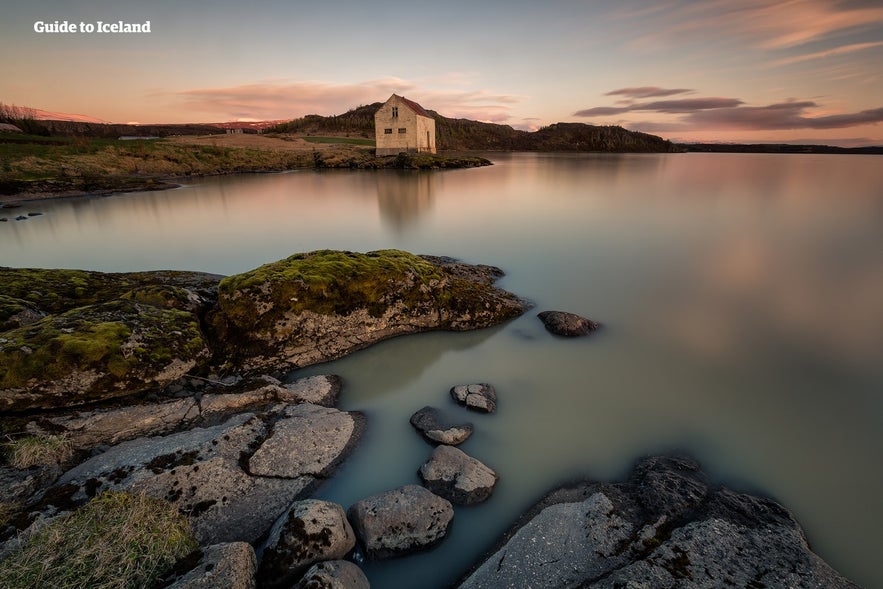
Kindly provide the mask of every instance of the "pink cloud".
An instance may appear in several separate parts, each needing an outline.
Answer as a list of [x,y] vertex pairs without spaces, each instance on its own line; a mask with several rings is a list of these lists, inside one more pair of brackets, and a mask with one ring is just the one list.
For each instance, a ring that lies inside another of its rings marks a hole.
[[226,87],[192,89],[176,93],[176,97],[182,102],[182,108],[221,120],[244,119],[268,120],[300,117],[309,114],[331,115],[339,114],[357,106],[385,100],[392,93],[406,95],[427,108],[448,116],[503,122],[511,118],[511,108],[522,99],[517,96],[492,92],[488,90],[437,90],[423,87],[399,78],[390,77],[353,84],[333,84],[319,81],[285,82],[270,81]]
[[766,0],[708,0],[701,2],[682,1],[669,4],[666,11],[654,11],[648,14],[624,15],[625,19],[641,19],[643,29],[651,28],[654,32],[635,38],[634,45],[648,50],[658,48],[661,44],[676,43],[699,39],[704,41],[726,39],[743,42],[760,49],[779,49],[798,46],[823,39],[827,39],[848,30],[877,27],[883,18],[883,7],[877,2],[848,2],[841,0],[792,0],[785,2],[770,2]]
[[652,86],[644,86],[642,87],[633,87],[617,89],[606,93],[605,96],[621,95],[633,98],[666,97],[674,95],[695,92],[691,89],[669,89]]

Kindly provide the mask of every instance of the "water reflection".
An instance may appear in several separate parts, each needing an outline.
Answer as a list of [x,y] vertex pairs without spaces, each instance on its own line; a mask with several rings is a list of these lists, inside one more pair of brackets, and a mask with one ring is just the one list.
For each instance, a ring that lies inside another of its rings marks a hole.
[[442,177],[438,173],[403,170],[383,170],[375,173],[377,197],[381,217],[388,226],[399,233],[408,228],[415,226],[419,217],[429,212],[432,208],[434,188]]

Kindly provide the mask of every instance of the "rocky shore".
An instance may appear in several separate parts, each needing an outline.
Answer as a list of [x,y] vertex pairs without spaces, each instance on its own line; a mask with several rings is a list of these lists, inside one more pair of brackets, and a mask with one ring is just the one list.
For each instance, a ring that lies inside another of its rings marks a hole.
[[[344,383],[334,374],[288,379],[289,370],[334,359],[391,337],[435,329],[464,330],[493,326],[524,313],[530,304],[493,285],[503,273],[497,268],[393,250],[361,253],[322,250],[296,255],[229,278],[194,272],[111,273],[0,268],[0,423],[7,455],[0,467],[0,587],[52,586],[66,574],[100,575],[103,569],[89,543],[128,545],[141,519],[125,514],[123,531],[106,522],[82,537],[73,531],[80,513],[118,512],[143,498],[151,514],[168,510],[169,524],[159,532],[152,521],[141,532],[149,538],[181,537],[133,561],[160,562],[129,582],[137,586],[186,588],[315,587],[367,588],[369,584],[358,562],[400,557],[441,544],[459,509],[481,509],[505,474],[456,448],[510,400],[490,383],[453,384],[437,398],[476,420],[445,422],[439,409],[427,405],[411,416],[414,443],[432,445],[423,464],[412,465],[422,484],[392,488],[344,506],[311,497],[349,455],[371,424],[362,413],[340,410],[336,403]],[[681,457],[650,457],[638,462],[628,480],[618,483],[586,482],[555,490],[533,507],[457,585],[464,588],[545,587],[661,588],[692,587],[856,587],[812,553],[796,520],[776,502],[711,484],[693,459]],[[595,331],[597,324],[569,313],[539,314],[544,322],[555,318],[553,333],[570,337]],[[91,576],[79,586],[111,587]]]

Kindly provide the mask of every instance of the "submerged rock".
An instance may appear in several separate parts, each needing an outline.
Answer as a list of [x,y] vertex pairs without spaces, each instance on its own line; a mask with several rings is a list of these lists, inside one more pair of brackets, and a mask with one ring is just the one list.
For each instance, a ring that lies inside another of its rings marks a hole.
[[496,408],[497,398],[496,391],[492,385],[485,383],[478,384],[458,385],[453,387],[450,391],[452,398],[462,405],[480,412],[490,413],[494,412]]
[[222,357],[235,366],[248,370],[266,368],[289,369],[331,360],[391,337],[435,329],[466,330],[491,326],[524,313],[528,305],[512,294],[494,287],[493,283],[502,273],[494,267],[467,265],[443,258],[422,257],[398,250],[384,250],[365,254],[324,250],[294,256],[220,281],[218,309],[209,318]]
[[348,516],[358,537],[363,544],[367,557],[373,559],[383,559],[402,555],[429,548],[442,540],[453,517],[453,508],[450,502],[417,485],[407,485],[402,487],[366,498],[352,505],[348,511]]
[[493,553],[473,569],[458,586],[463,589],[492,587],[605,588],[747,587],[858,588],[810,551],[800,526],[785,508],[771,500],[710,486],[695,460],[675,457],[654,457],[640,461],[626,483],[586,483],[554,491],[528,512]]
[[410,423],[429,441],[441,444],[452,445],[458,445],[465,441],[473,432],[473,425],[469,423],[458,425],[446,425],[442,424],[438,410],[432,407],[426,406],[414,413],[410,419]]
[[421,466],[418,473],[425,486],[434,493],[456,504],[469,505],[483,502],[490,496],[499,477],[496,472],[478,460],[451,446],[438,446],[429,460]]
[[356,540],[352,529],[341,506],[331,502],[313,499],[295,502],[273,528],[263,554],[258,575],[262,586],[267,588],[280,587],[288,588],[306,569],[317,562],[342,558],[354,548]]
[[600,327],[599,323],[572,313],[557,311],[545,311],[538,314],[538,316],[543,323],[547,330],[554,334],[567,337],[576,337],[584,335],[596,330]]

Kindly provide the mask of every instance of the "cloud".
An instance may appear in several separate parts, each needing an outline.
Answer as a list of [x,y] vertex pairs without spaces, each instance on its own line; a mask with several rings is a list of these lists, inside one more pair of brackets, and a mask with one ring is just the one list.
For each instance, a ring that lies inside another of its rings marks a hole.
[[668,89],[652,86],[645,86],[641,87],[633,87],[617,89],[606,93],[607,96],[620,95],[626,96],[630,98],[638,98],[661,97],[694,92],[692,89]]
[[511,118],[511,108],[523,99],[518,96],[493,92],[488,90],[432,89],[395,77],[389,77],[352,84],[335,84],[319,81],[267,81],[228,87],[204,88],[185,90],[174,93],[174,97],[181,102],[181,108],[220,120],[246,119],[267,120],[294,118],[310,114],[330,115],[339,114],[356,106],[386,100],[391,93],[404,94],[427,108],[448,116],[503,122]]
[[877,2],[857,2],[845,0],[792,0],[785,2],[770,2],[766,0],[706,0],[702,2],[679,0],[668,5],[665,11],[655,11],[645,14],[624,12],[619,18],[633,23],[635,29],[654,31],[634,39],[634,45],[647,50],[654,50],[667,44],[681,44],[696,41],[732,41],[765,50],[794,47],[825,39],[830,39],[842,33],[878,27],[883,17],[883,7]]
[[635,103],[622,107],[598,107],[577,111],[573,116],[587,117],[606,116],[636,111],[648,111],[668,113],[686,113],[698,110],[714,109],[737,106],[743,104],[741,100],[729,98],[711,97],[701,98],[685,99],[662,101],[657,101],[645,103]]
[[883,108],[872,109],[853,113],[813,117],[804,114],[807,109],[818,106],[816,103],[807,101],[796,101],[757,107],[738,107],[691,113],[684,121],[686,125],[705,128],[753,130],[833,129],[844,128],[883,122]]
[[834,56],[853,53],[876,47],[883,46],[883,41],[859,43],[841,46],[821,51],[794,56],[770,62],[769,65],[774,67],[781,66]]
[[811,116],[813,109],[823,109],[822,105],[810,100],[793,100],[761,106],[746,106],[742,100],[734,98],[709,97],[661,101],[640,102],[621,107],[596,107],[578,111],[573,115],[587,118],[616,115],[633,112],[647,112],[680,115],[675,121],[642,121],[628,126],[648,132],[684,132],[706,130],[744,130],[759,131],[807,129],[838,129],[883,122],[883,107],[851,113]]

